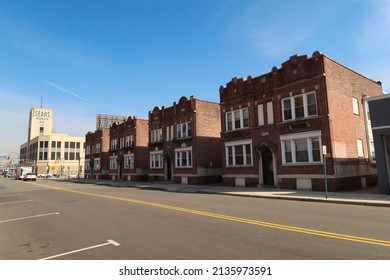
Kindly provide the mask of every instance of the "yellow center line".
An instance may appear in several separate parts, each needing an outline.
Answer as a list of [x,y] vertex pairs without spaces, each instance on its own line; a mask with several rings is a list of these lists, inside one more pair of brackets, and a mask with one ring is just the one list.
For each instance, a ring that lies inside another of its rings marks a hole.
[[294,232],[318,236],[337,239],[374,245],[390,247],[390,241],[362,237],[317,230],[280,224],[266,222],[232,216],[209,212],[187,208],[179,207],[175,206],[128,198],[106,195],[99,194],[81,191],[49,186],[37,183],[31,183],[41,187],[84,195],[102,198],[115,200],[128,202],[136,204],[149,206],[176,211],[208,217],[254,225],[258,226],[271,228]]

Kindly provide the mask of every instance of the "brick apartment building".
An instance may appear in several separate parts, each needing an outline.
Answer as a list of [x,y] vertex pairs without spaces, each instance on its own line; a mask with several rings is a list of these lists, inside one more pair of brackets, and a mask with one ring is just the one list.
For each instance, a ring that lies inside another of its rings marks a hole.
[[176,183],[191,184],[201,184],[221,181],[221,143],[220,134],[221,128],[220,111],[219,104],[201,100],[191,96],[189,99],[185,97],[181,97],[179,102],[174,102],[172,107],[164,108],[155,107],[149,114],[149,157],[150,161],[149,166],[148,181],[175,181]]
[[148,120],[141,119],[134,117],[128,117],[126,121],[121,123],[115,122],[111,125],[110,130],[109,168],[109,178],[113,180],[142,181],[146,181],[148,177],[149,154],[148,149]]
[[91,179],[108,179],[109,169],[109,141],[110,129],[98,129],[94,132],[88,132],[85,137],[85,171],[84,178]]
[[335,191],[345,189],[364,187],[368,184],[375,183],[376,172],[372,136],[369,132],[366,101],[367,96],[383,95],[381,84],[365,77],[351,70],[317,51],[311,57],[295,55],[282,64],[281,68],[273,67],[271,72],[257,77],[234,78],[225,86],[220,86],[220,95],[223,153],[223,162],[222,171],[224,185],[241,186],[271,185],[291,189],[301,189],[324,190],[324,158],[321,148],[325,145],[328,153],[326,158],[328,183],[328,190]]

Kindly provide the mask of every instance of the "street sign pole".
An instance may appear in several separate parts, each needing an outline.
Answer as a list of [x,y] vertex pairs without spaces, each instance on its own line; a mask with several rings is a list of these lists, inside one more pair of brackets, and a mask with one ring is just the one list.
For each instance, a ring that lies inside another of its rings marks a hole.
[[326,161],[327,148],[324,144],[323,146],[322,149],[324,161],[324,175],[325,191],[326,199],[328,198],[327,187],[327,178]]

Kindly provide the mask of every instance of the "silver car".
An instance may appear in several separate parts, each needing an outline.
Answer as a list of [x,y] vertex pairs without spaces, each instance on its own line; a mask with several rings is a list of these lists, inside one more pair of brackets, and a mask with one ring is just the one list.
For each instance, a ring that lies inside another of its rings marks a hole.
[[29,181],[27,180],[36,181],[37,177],[35,174],[36,173],[28,173],[23,177],[23,181]]

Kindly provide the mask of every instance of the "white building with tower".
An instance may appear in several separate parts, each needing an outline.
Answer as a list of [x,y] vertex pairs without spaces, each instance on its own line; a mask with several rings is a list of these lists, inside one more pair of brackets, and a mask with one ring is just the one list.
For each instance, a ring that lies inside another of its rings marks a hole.
[[45,173],[49,173],[62,176],[67,176],[73,174],[82,174],[83,170],[84,154],[84,148],[85,136],[69,136],[68,134],[54,133],[52,129],[53,125],[53,113],[52,109],[44,108],[32,108],[30,111],[27,142],[20,146],[20,156],[21,164],[31,164],[34,168],[37,174]]

